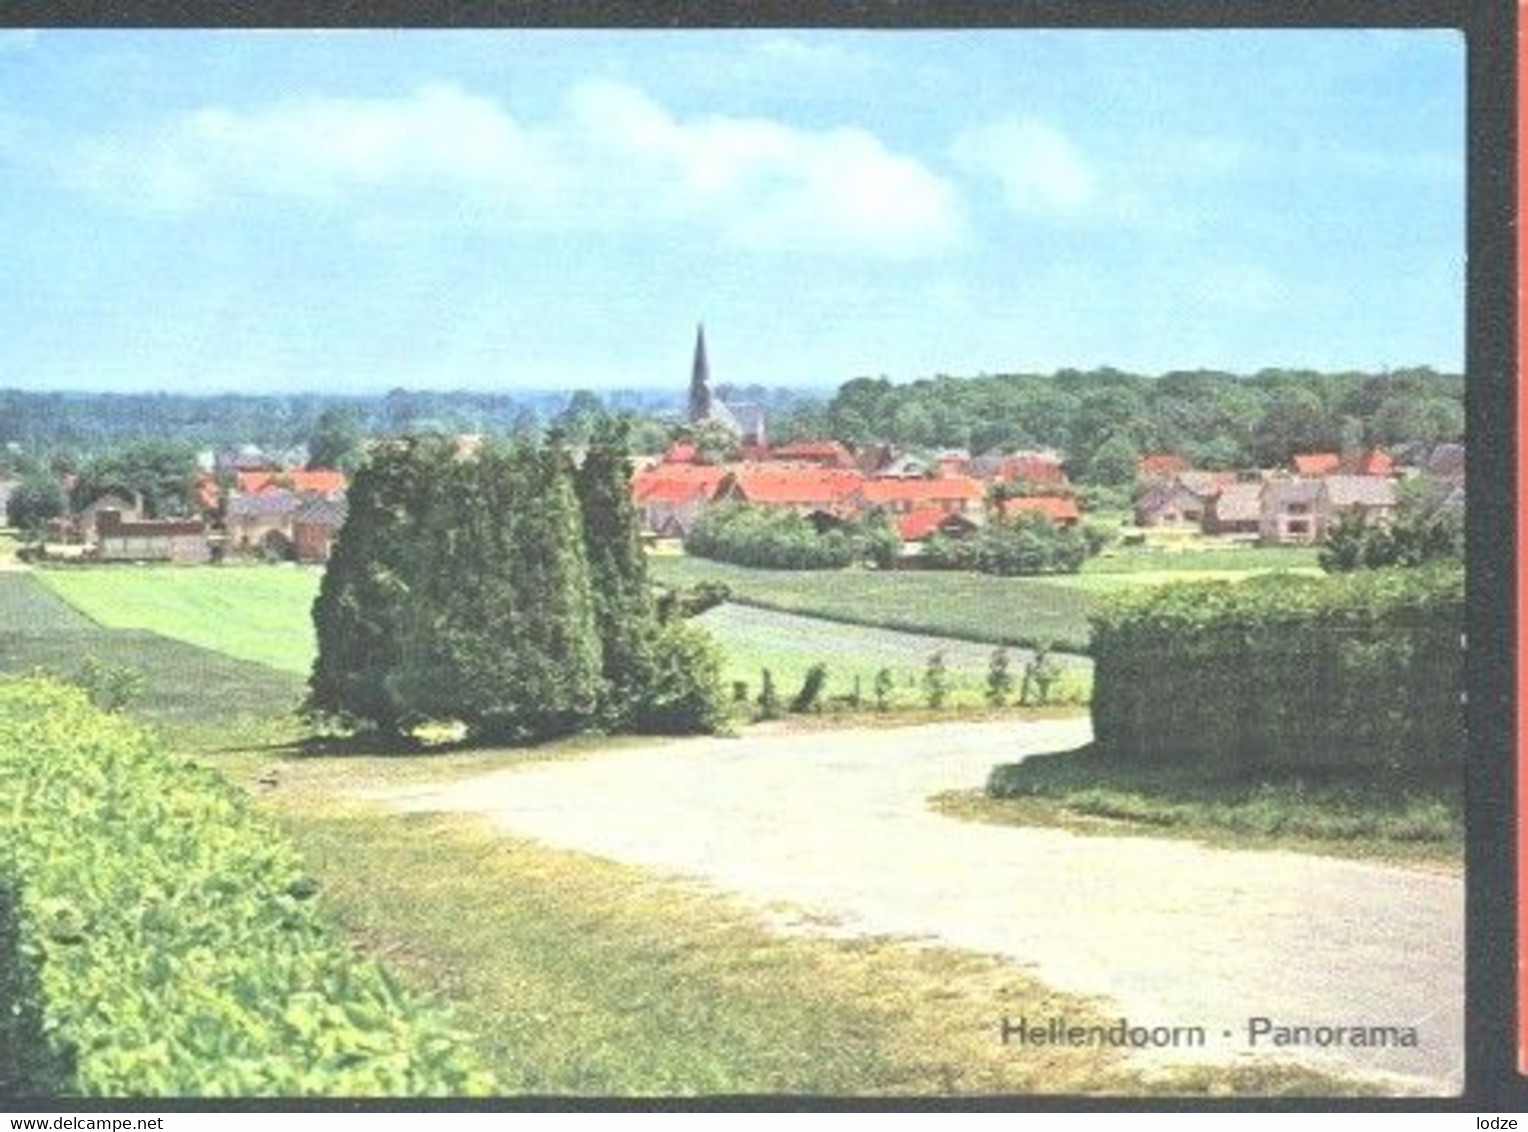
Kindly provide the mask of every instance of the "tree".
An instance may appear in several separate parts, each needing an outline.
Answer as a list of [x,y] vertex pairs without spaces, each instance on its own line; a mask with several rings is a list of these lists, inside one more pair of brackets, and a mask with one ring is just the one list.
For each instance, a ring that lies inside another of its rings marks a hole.
[[827,679],[827,665],[820,663],[815,663],[808,668],[801,687],[792,701],[789,711],[800,714],[816,711]]
[[193,511],[192,488],[199,471],[194,450],[187,444],[172,441],[146,440],[134,443],[88,462],[82,470],[72,492],[72,502],[75,507],[84,507],[111,489],[131,491],[139,496],[148,515],[157,518],[189,515]]
[[30,536],[38,534],[49,520],[63,516],[68,510],[67,495],[58,480],[45,471],[35,471],[22,478],[12,491],[7,503],[6,518],[8,524]]
[[624,727],[640,718],[645,694],[654,679],[658,618],[638,532],[639,526],[630,491],[630,458],[626,443],[628,432],[623,423],[606,420],[592,434],[590,447],[573,481],[580,506],[594,603],[595,626],[602,646],[602,673],[606,686],[604,695],[612,727]]
[[1005,648],[999,647],[992,653],[989,663],[985,693],[988,703],[994,707],[1002,707],[1012,693],[1014,683],[1008,653]]
[[313,469],[324,468],[353,470],[361,456],[362,432],[353,411],[336,406],[325,407],[319,415],[308,438],[308,468]]
[[923,676],[923,687],[926,704],[932,709],[936,710],[942,708],[947,698],[949,690],[949,679],[943,649],[933,652],[928,658]]
[[1095,451],[1086,466],[1084,479],[1090,483],[1106,485],[1125,485],[1134,481],[1140,465],[1141,451],[1138,445],[1125,434],[1121,433],[1112,436]]
[[874,679],[873,690],[877,711],[884,711],[888,709],[890,696],[894,687],[894,680],[890,669],[883,667],[878,670]]

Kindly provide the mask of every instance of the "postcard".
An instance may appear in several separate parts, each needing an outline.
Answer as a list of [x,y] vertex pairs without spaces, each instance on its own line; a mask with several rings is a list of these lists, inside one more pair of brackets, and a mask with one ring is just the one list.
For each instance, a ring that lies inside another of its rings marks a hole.
[[1469,45],[1455,28],[891,28],[4,30],[0,39],[0,750],[0,1098],[24,1111],[79,1097],[298,1103],[336,1097],[462,1105],[556,1099],[1069,1098],[1458,1098],[1466,1089],[1466,683],[1468,462],[1481,392],[1468,325]]

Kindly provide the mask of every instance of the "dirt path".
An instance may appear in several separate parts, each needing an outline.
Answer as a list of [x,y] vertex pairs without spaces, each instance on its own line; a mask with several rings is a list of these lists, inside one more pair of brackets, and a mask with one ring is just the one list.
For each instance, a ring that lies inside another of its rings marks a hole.
[[[1453,1093],[1463,1082],[1463,881],[1436,873],[1286,853],[1220,850],[1169,840],[1080,836],[1057,830],[1000,827],[959,821],[930,812],[925,799],[938,791],[979,786],[993,763],[1086,743],[1085,720],[1034,723],[955,723],[913,728],[699,740],[658,749],[630,748],[577,761],[534,764],[435,787],[382,790],[369,795],[402,809],[481,813],[517,834],[706,882],[769,908],[791,905],[845,933],[902,935],[1007,957],[1058,989],[1108,998],[1110,1012],[1149,1026],[1204,1027],[1205,1045],[1165,1055],[1193,1062],[1295,1057],[1329,1069],[1402,1075],[1408,1088]],[[1249,1020],[1261,1016],[1280,1026],[1416,1027],[1416,1047],[1355,1048],[1346,1034],[1342,1046],[1274,1047],[1271,1035],[1249,1046]]]

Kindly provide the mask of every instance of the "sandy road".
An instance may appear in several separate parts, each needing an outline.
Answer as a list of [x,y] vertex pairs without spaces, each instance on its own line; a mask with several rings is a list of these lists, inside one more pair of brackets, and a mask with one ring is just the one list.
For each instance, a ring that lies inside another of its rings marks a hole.
[[[1295,1056],[1325,1068],[1401,1076],[1408,1090],[1455,1093],[1463,1083],[1463,880],[1453,875],[1288,853],[1220,850],[1180,841],[1080,836],[1057,830],[1000,827],[948,819],[929,810],[925,800],[936,791],[980,786],[993,763],[1086,743],[1086,720],[1033,723],[954,723],[893,730],[856,730],[707,739],[520,767],[433,787],[381,790],[368,795],[402,809],[482,813],[512,833],[702,881],[763,906],[785,903],[834,922],[838,932],[907,936],[1008,958],[1057,989],[1104,997],[1134,1024],[1204,1027],[1206,1045],[1169,1055],[1196,1062]],[[1248,1040],[1250,1018],[1286,1025],[1416,1027],[1416,1047],[1282,1047]]]

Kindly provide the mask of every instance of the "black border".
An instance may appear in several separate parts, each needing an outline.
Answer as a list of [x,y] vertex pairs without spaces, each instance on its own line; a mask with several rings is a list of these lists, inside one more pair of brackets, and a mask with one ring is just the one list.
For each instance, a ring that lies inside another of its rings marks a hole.
[[615,28],[865,28],[899,30],[948,28],[1145,29],[1408,28],[1457,29],[1466,39],[1468,86],[1467,440],[1470,452],[1468,527],[1470,564],[1469,650],[1466,664],[1470,745],[1468,766],[1466,1092],[1459,1098],[1094,1098],[1042,1096],[873,1098],[764,1095],[655,1098],[509,1096],[486,1101],[265,1099],[26,1099],[15,1111],[160,1113],[246,1111],[448,1113],[462,1111],[805,1111],[850,1112],[955,1111],[1184,1111],[1478,1112],[1528,1110],[1528,1078],[1517,1073],[1520,999],[1517,929],[1516,792],[1516,379],[1517,4],[1508,0],[923,0],[459,0],[447,5],[420,0],[238,0],[8,0],[0,9],[0,27],[83,28]]

